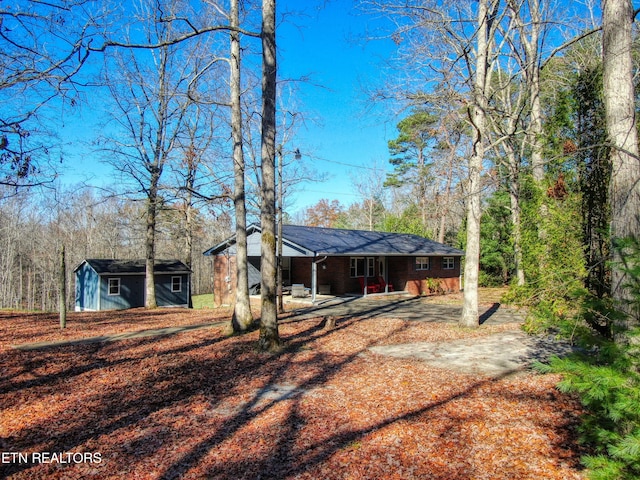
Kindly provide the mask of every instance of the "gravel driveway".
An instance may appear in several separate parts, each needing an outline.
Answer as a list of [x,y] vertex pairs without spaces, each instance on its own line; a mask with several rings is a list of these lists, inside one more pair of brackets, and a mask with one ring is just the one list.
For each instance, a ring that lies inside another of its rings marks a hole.
[[[458,305],[432,303],[428,297],[402,296],[370,296],[366,297],[334,297],[325,301],[312,306],[302,306],[294,311],[292,318],[299,319],[312,318],[320,316],[355,317],[362,318],[399,318],[399,319],[453,324],[458,322],[462,308]],[[518,310],[505,308],[497,304],[490,306],[480,307],[480,325],[492,325],[515,322],[520,323],[524,321],[524,317]]]

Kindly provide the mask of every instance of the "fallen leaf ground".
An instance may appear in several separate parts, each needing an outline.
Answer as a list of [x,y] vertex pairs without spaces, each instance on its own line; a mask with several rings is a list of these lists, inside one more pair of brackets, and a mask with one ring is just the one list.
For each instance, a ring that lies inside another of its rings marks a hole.
[[[47,340],[74,339],[136,330],[229,321],[228,310],[142,310],[119,312],[69,314],[68,328],[61,333],[55,315],[0,312],[0,478],[264,479],[582,479],[574,430],[580,413],[578,402],[556,391],[557,376],[525,373],[499,378],[460,374],[412,360],[392,358],[370,353],[369,346],[489,335],[518,325],[484,326],[473,332],[453,325],[403,321],[394,319],[339,319],[335,330],[324,330],[321,318],[299,321],[285,321],[279,328],[287,347],[277,355],[256,352],[257,332],[228,338],[221,324],[168,336],[63,346],[27,351],[16,350],[10,345]],[[66,454],[62,461],[53,461],[52,454]],[[42,452],[51,454],[44,462]]]

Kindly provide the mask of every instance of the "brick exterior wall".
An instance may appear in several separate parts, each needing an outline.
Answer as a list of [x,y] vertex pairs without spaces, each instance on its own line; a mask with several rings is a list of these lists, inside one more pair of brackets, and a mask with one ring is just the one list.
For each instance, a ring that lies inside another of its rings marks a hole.
[[[460,257],[454,257],[454,269],[442,269],[442,257],[430,257],[429,270],[415,270],[415,257],[406,257],[387,257],[388,283],[392,285],[395,291],[407,291],[414,295],[428,294],[427,279],[431,278],[437,280],[446,292],[458,292],[460,288]],[[330,293],[337,295],[348,293],[361,293],[359,278],[350,278],[350,257],[329,257],[317,265],[317,285],[330,285]],[[235,256],[227,257],[223,255],[214,257],[214,293],[216,306],[233,304],[235,299],[236,270],[235,265]],[[306,288],[311,288],[312,274],[312,259],[305,257],[292,257],[291,262],[291,284],[304,284]],[[376,256],[375,267],[375,276],[379,275],[379,262]]]
[[233,305],[235,301],[236,269],[236,256],[230,256],[218,255],[214,257],[213,285],[214,287],[214,304],[218,307],[222,305]]
[[[359,289],[357,279],[349,279],[349,257],[329,257],[324,261],[317,264],[317,285],[330,285],[330,290],[331,294],[342,294],[350,292],[357,292]],[[292,258],[291,268],[292,270],[292,283],[298,283],[303,284],[307,287],[311,287],[312,275],[312,258]]]
[[454,257],[454,269],[443,269],[443,257],[429,257],[429,269],[425,270],[416,270],[415,257],[389,257],[388,267],[389,273],[389,280],[394,286],[395,290],[404,290],[414,295],[419,295],[428,294],[428,279],[436,279],[445,292],[458,292],[460,289],[460,257]]
[[[446,292],[458,292],[460,288],[460,257],[454,257],[454,269],[442,269],[442,257],[430,257],[430,268],[426,270],[415,270],[415,257],[387,257],[387,264],[389,284],[393,285],[395,291],[405,290],[415,295],[427,294],[427,278],[436,278]],[[331,285],[331,294],[357,293],[361,291],[359,278],[350,278],[350,257],[329,257],[324,261],[318,264],[317,273],[317,285]],[[311,286],[311,258],[292,258],[291,262],[292,274],[292,283],[304,284],[307,288]],[[375,268],[375,276],[380,275],[378,262],[376,257]]]

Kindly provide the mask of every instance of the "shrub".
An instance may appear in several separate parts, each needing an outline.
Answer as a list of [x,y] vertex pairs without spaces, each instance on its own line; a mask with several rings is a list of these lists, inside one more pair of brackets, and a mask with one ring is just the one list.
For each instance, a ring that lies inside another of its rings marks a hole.
[[[640,479],[640,328],[636,319],[616,309],[609,299],[593,299],[584,294],[580,311],[558,323],[564,334],[570,333],[583,347],[583,354],[563,359],[553,358],[548,365],[539,364],[538,368],[544,372],[562,373],[563,379],[558,386],[561,391],[578,395],[587,411],[580,429],[582,441],[591,448],[590,454],[583,457],[583,463],[589,469],[590,477],[597,480]],[[632,295],[631,308],[624,306],[626,312],[635,312],[640,304],[640,250],[638,242],[624,243],[624,268],[629,277],[628,288]],[[631,320],[631,327],[625,320]]]
[[577,393],[587,410],[580,428],[581,440],[592,449],[592,454],[583,457],[583,463],[590,471],[590,478],[598,480],[611,479],[640,479],[640,377],[639,373],[640,361],[638,338],[640,334],[640,329],[636,328],[627,334],[635,340],[624,344],[600,337],[599,345],[593,345],[591,353],[564,359],[555,358],[547,365],[539,365],[540,370],[550,372],[563,373],[563,379],[557,387],[562,391],[568,393]]

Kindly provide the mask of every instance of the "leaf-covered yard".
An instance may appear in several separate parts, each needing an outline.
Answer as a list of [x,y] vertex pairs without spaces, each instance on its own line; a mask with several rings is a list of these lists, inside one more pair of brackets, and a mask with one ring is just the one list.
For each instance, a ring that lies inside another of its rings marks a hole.
[[454,325],[387,319],[339,319],[335,330],[324,330],[321,318],[284,322],[279,329],[288,346],[278,355],[256,352],[257,332],[237,337],[225,337],[223,326],[215,325],[164,336],[59,346],[26,351],[14,349],[10,345],[47,340],[74,339],[106,334],[181,325],[197,325],[228,319],[229,311],[135,310],[129,311],[70,315],[67,331],[59,332],[55,315],[0,313],[0,453],[0,478],[133,478],[146,479],[201,478],[228,479],[580,479],[575,433],[580,405],[556,391],[557,376],[523,373],[496,379],[435,368],[417,360],[399,359],[371,353],[369,347],[409,342],[444,340],[483,335],[518,327],[514,324],[482,327],[476,331],[463,330]]

